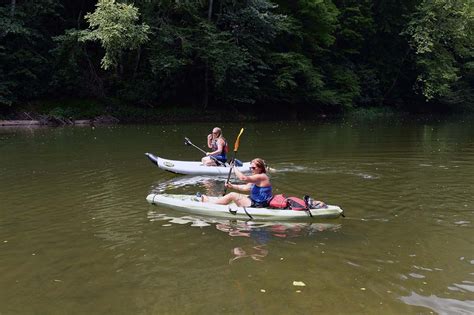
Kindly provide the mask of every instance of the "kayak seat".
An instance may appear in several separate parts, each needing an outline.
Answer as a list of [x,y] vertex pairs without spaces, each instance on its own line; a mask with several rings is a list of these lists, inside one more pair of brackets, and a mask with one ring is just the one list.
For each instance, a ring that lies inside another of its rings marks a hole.
[[200,192],[196,192],[195,197],[192,199],[195,201],[200,202],[204,201],[201,199],[203,199],[202,194]]

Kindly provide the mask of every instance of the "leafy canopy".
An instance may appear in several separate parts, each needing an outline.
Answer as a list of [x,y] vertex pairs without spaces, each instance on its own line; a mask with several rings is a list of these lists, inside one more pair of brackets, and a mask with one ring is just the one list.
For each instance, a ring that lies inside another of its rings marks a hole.
[[139,17],[138,9],[131,4],[118,3],[114,0],[99,0],[93,13],[89,13],[84,17],[89,24],[89,28],[81,32],[80,41],[99,41],[105,50],[105,55],[101,61],[102,68],[107,69],[111,67],[116,67],[119,62],[122,52],[127,49],[134,49],[148,41],[149,26],[145,24],[137,24]]

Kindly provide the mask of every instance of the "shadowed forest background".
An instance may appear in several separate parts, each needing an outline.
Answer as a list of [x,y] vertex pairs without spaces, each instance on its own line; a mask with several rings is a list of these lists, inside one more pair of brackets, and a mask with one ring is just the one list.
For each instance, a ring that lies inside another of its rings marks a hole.
[[247,114],[300,112],[318,115],[339,113],[359,108],[422,113],[455,113],[473,111],[474,59],[474,0],[296,0],[292,1],[244,0],[140,0],[134,1],[94,0],[2,0],[0,10],[0,116],[6,117],[29,109],[61,116],[91,116],[107,113],[123,116],[146,118],[148,112],[155,110],[208,112],[219,111]]

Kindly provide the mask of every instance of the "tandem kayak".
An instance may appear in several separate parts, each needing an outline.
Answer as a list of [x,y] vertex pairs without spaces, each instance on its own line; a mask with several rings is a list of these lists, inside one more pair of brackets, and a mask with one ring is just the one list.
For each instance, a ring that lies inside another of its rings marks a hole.
[[[206,202],[201,202],[196,196],[188,195],[166,194],[156,194],[152,193],[147,196],[147,201],[151,204],[161,205],[181,211],[194,214],[218,217],[241,219],[270,220],[320,219],[323,218],[336,218],[342,215],[343,211],[339,206],[331,205],[318,209],[312,209],[308,211],[298,211],[286,209],[253,208],[249,207],[239,207],[233,203],[229,205],[222,205]],[[215,200],[218,197],[208,197]]]
[[[208,175],[227,176],[230,169],[228,165],[222,166],[204,166],[201,162],[193,161],[183,161],[164,159],[154,155],[150,153],[145,153],[149,160],[160,168],[167,171],[179,174],[192,175]],[[246,173],[250,173],[250,162],[245,162],[241,167],[237,167],[241,172]]]

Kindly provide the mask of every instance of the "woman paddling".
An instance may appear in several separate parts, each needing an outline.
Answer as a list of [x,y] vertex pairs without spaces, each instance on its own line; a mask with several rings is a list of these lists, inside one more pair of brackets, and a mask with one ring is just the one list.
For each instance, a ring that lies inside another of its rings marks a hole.
[[208,147],[213,150],[210,152],[206,152],[206,157],[202,158],[203,165],[210,166],[217,166],[216,160],[220,162],[225,163],[227,160],[226,152],[227,154],[228,148],[227,143],[224,137],[223,137],[221,128],[216,127],[212,129],[212,133],[207,136],[207,143]]
[[226,187],[243,192],[250,192],[250,196],[234,192],[229,193],[222,197],[215,200],[211,200],[206,196],[202,194],[202,201],[226,205],[232,202],[241,207],[254,207],[258,208],[263,207],[268,207],[269,202],[272,197],[272,187],[269,178],[266,173],[265,161],[259,158],[256,158],[251,161],[250,168],[252,172],[252,175],[247,176],[234,167],[234,172],[237,178],[247,183],[248,184],[238,185],[230,183],[226,183]]

